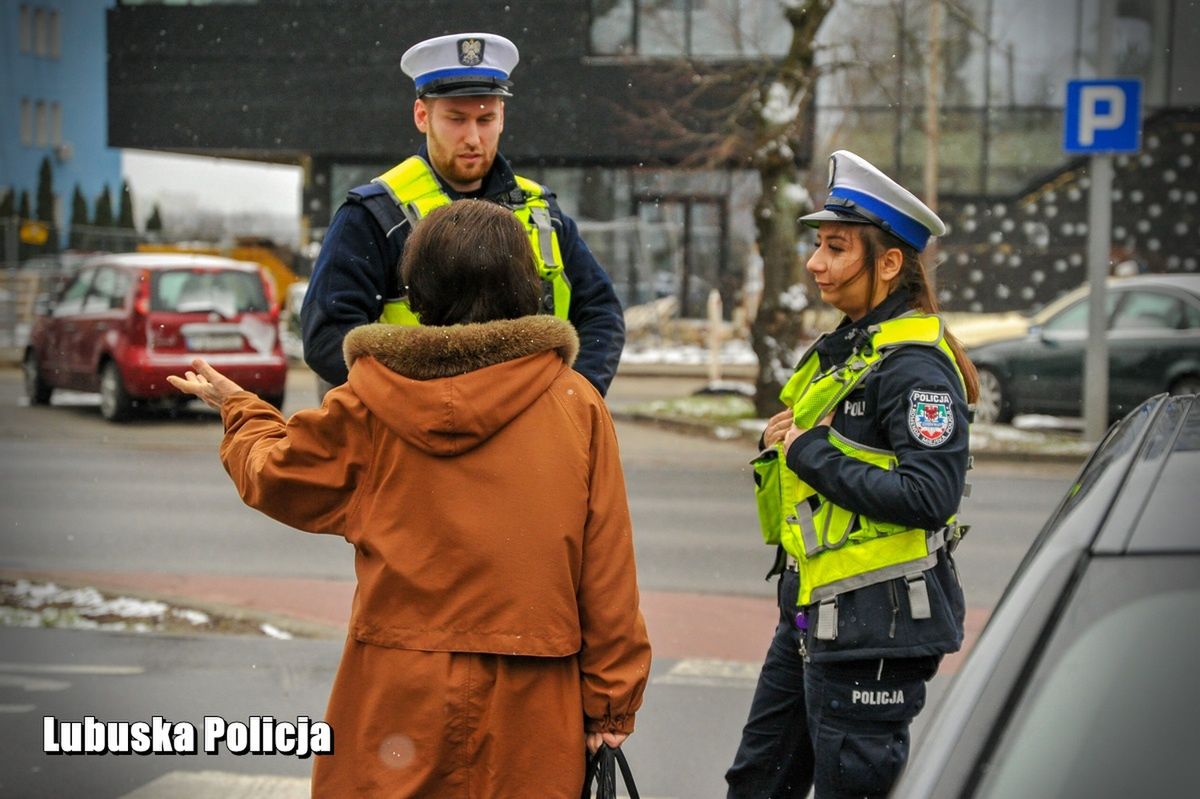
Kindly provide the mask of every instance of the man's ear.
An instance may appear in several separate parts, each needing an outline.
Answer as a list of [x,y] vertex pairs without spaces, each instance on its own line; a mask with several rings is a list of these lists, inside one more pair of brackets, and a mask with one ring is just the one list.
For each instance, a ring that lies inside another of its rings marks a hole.
[[427,133],[429,121],[430,109],[427,102],[419,98],[414,101],[413,114],[414,124],[421,133]]
[[877,272],[881,280],[885,283],[890,284],[899,274],[903,265],[904,257],[900,249],[893,247],[886,250],[881,256],[877,265]]

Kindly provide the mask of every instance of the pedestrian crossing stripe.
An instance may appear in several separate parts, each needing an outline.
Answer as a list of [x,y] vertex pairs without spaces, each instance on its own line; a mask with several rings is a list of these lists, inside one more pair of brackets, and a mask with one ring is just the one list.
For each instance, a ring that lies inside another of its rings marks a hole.
[[272,775],[250,775],[213,771],[172,771],[125,795],[120,799],[175,799],[182,796],[191,799],[308,799],[311,795],[310,780],[306,777],[291,777]]

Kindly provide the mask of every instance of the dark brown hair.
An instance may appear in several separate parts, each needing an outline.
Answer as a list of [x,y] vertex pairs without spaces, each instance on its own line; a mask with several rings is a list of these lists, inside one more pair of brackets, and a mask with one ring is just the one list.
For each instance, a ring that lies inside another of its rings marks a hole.
[[417,224],[407,241],[400,268],[401,280],[407,285],[409,304],[424,325],[440,326],[483,322],[532,315],[538,313],[541,296],[541,285],[529,239],[523,227],[510,210],[489,201],[467,199],[437,208]]
[[[939,314],[939,305],[927,279],[926,272],[917,250],[893,235],[874,225],[852,225],[859,231],[864,248],[864,260],[867,273],[873,284],[877,262],[888,249],[896,248],[902,253],[903,261],[893,289],[907,291],[911,299],[909,307],[927,314]],[[944,334],[947,342],[954,354],[955,360],[964,380],[968,403],[977,401],[979,388],[977,372],[960,342],[945,327]]]

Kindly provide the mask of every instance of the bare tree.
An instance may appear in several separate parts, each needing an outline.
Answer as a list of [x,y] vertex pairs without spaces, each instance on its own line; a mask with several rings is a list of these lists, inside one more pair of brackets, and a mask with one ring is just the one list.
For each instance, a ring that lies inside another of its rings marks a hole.
[[754,131],[753,164],[761,179],[761,192],[755,214],[759,250],[763,259],[763,297],[751,328],[751,342],[759,362],[755,402],[757,415],[766,416],[778,411],[778,393],[795,366],[797,344],[804,336],[799,312],[815,293],[804,272],[805,289],[797,285],[797,216],[810,203],[807,192],[796,182],[795,148],[800,137],[801,109],[812,108],[811,97],[816,79],[815,40],[820,27],[834,5],[834,0],[784,0],[784,11],[793,31],[788,54],[775,66],[774,74],[759,84],[759,112]]
[[[812,204],[801,181],[798,166],[810,155],[814,88],[817,75],[816,36],[836,0],[778,0],[790,29],[790,43],[785,55],[722,63],[682,59],[673,66],[657,64],[653,79],[657,89],[654,100],[615,110],[630,135],[648,141],[673,143],[677,160],[684,166],[752,169],[760,179],[760,194],[754,210],[755,238],[763,264],[763,296],[751,325],[751,342],[759,362],[756,390],[756,412],[764,416],[778,411],[778,392],[794,368],[798,344],[806,335],[800,313],[817,294],[797,255],[797,217]],[[741,34],[734,39],[742,48]]]

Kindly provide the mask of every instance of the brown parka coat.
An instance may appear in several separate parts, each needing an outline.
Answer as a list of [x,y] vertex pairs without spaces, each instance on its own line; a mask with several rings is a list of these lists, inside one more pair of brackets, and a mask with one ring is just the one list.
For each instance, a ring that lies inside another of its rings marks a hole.
[[580,793],[585,758],[584,731],[631,732],[650,669],[650,649],[638,602],[631,524],[614,429],[604,401],[586,379],[570,369],[579,341],[568,322],[539,316],[452,327],[363,326],[344,340],[350,381],[328,393],[321,408],[299,412],[286,422],[273,407],[244,391],[224,402],[221,458],[246,503],[294,528],[343,536],[355,547],[357,583],[348,636],[325,719],[333,727],[335,754],[314,761],[314,797],[574,797]]

